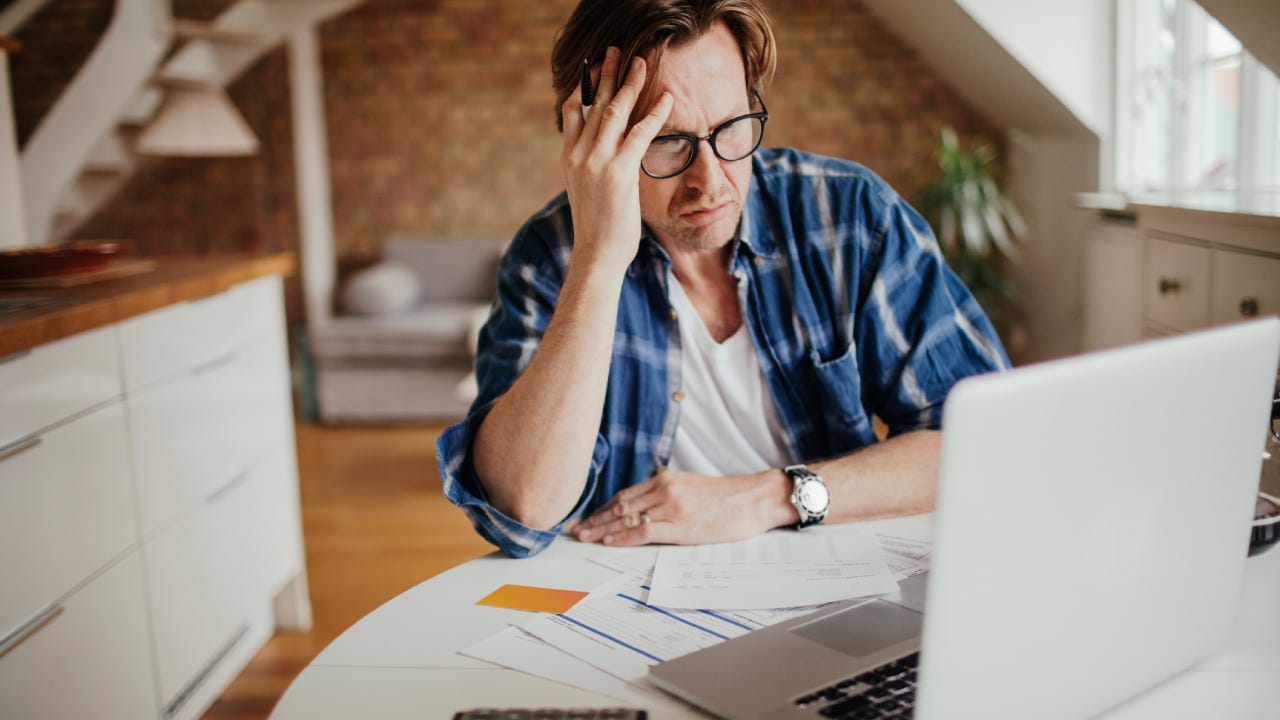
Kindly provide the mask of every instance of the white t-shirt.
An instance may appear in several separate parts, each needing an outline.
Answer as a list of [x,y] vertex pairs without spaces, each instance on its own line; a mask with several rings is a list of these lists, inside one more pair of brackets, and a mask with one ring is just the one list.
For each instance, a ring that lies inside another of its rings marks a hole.
[[745,324],[722,343],[716,343],[677,280],[671,275],[670,298],[677,315],[682,352],[681,366],[683,398],[669,467],[674,470],[717,476],[747,474],[790,464],[788,442]]

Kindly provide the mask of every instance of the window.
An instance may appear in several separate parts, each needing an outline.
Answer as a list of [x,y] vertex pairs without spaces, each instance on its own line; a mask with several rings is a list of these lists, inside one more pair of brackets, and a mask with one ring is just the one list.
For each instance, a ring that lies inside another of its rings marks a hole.
[[1191,0],[1119,0],[1117,5],[1116,152],[1115,183],[1118,190],[1133,195],[1179,195],[1220,204],[1254,195],[1280,192],[1280,88],[1276,76],[1247,53],[1236,38]]

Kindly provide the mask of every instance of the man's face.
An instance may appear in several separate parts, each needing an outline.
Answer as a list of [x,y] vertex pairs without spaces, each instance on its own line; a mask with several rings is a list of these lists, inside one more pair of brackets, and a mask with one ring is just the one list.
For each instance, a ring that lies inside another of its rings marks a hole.
[[[719,160],[707,142],[701,142],[694,162],[680,175],[660,180],[640,175],[639,192],[642,218],[664,246],[682,245],[689,249],[708,250],[723,247],[732,237],[742,212],[751,176],[751,158],[730,162]],[[739,46],[725,26],[717,24],[707,33],[681,46],[669,48],[663,57],[660,74],[653,80],[659,90],[672,93],[674,106],[660,134],[679,133],[702,137],[727,120],[751,112],[745,81],[745,71]]]

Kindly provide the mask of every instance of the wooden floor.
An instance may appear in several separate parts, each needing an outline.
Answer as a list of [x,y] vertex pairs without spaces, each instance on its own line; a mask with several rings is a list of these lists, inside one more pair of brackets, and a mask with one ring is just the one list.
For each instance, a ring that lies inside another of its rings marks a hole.
[[267,717],[292,680],[327,644],[357,620],[397,594],[442,571],[492,550],[474,531],[464,515],[442,497],[433,444],[445,426],[336,428],[300,424],[297,428],[302,511],[307,564],[314,617],[314,629],[305,633],[277,633],[203,717],[207,720],[241,720]]

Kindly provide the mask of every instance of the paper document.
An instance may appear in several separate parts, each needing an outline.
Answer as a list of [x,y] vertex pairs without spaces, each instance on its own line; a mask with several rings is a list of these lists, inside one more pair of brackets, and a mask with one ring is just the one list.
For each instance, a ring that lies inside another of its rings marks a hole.
[[774,532],[744,541],[696,546],[660,547],[648,599],[651,605],[666,608],[691,609],[758,609],[814,605],[848,598],[892,592],[898,589],[880,546],[871,534],[861,531],[850,531],[837,534]]
[[637,576],[647,581],[651,579],[659,547],[648,545],[629,550],[613,548],[595,555],[590,559],[595,563],[616,571]]
[[560,615],[542,615],[520,627],[551,646],[628,682],[645,685],[649,666],[754,630],[815,611],[815,607],[723,612],[700,610],[671,610],[647,606],[640,598],[646,589],[634,576],[622,576],[598,589],[568,612]]
[[645,706],[652,702],[651,694],[658,691],[625,681],[567,653],[516,627],[509,627],[504,631],[460,651],[463,655],[574,687],[608,696],[626,704]]
[[928,558],[932,548],[932,543],[907,537],[876,533],[876,538],[885,553],[885,558],[891,573],[897,581],[901,581],[913,575],[926,571],[928,567]]

